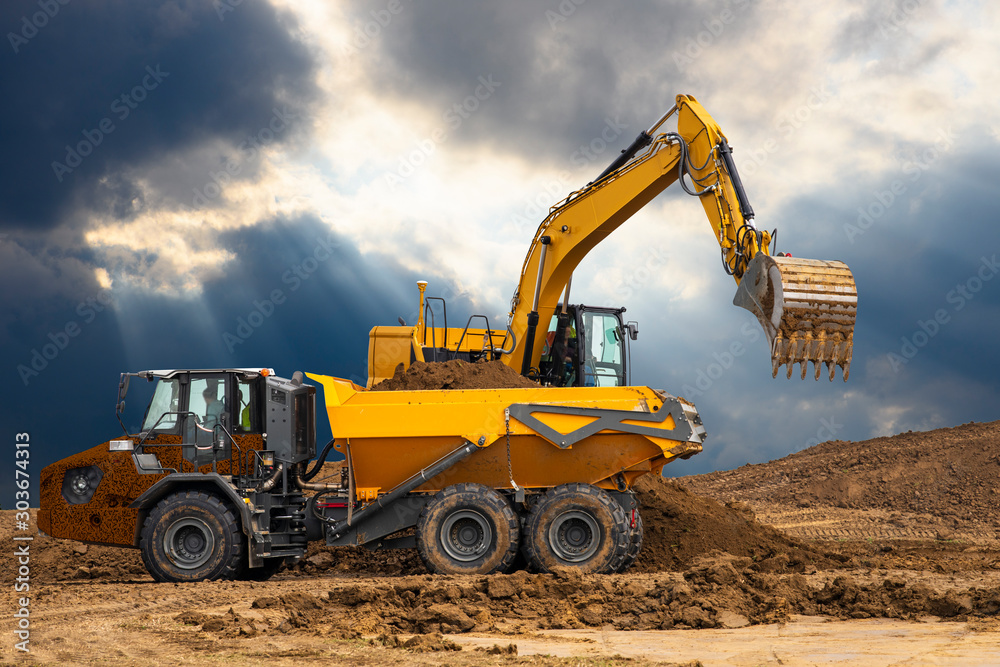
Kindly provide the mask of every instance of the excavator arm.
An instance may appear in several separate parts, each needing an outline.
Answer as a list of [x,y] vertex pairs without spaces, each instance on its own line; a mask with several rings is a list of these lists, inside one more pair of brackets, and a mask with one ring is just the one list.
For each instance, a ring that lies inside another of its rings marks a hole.
[[[813,361],[817,380],[824,362],[832,381],[837,366],[842,367],[845,381],[849,375],[857,297],[853,275],[843,262],[769,256],[771,233],[757,229],[725,135],[705,109],[692,96],[678,95],[675,106],[647,131],[642,133],[597,179],[553,208],[536,232],[523,265],[509,316],[509,327],[517,341],[505,363],[526,373],[538,363],[545,341],[537,332],[538,322],[550,322],[573,273],[587,253],[667,187],[679,180],[685,191],[700,199],[721,250],[723,267],[739,285],[734,304],[752,311],[765,330],[771,349],[773,375],[785,364],[790,378],[794,364],[799,362],[804,379],[809,361]],[[656,134],[660,127],[676,114],[678,130]]]

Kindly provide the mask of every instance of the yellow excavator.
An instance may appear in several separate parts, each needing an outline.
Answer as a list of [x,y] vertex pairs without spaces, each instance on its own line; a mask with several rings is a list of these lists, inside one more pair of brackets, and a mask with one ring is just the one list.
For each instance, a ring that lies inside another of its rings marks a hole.
[[[369,387],[416,361],[498,359],[523,374],[554,386],[620,386],[628,384],[628,340],[637,338],[637,323],[623,321],[624,308],[598,308],[568,304],[572,274],[589,251],[670,185],[678,181],[687,193],[700,199],[721,250],[723,268],[739,285],[733,303],[754,313],[763,328],[770,346],[773,376],[785,364],[789,379],[797,362],[804,380],[811,360],[818,380],[824,363],[832,380],[839,365],[845,381],[849,375],[857,301],[856,286],[850,269],[841,261],[804,259],[770,252],[775,233],[755,228],[753,211],[738,174],[726,136],[704,107],[691,95],[677,95],[676,104],[648,130],[643,132],[594,180],[553,207],[537,229],[522,267],[505,330],[470,327],[480,316],[472,316],[464,328],[448,327],[445,304],[436,310],[421,281],[419,317],[416,326],[374,327],[369,336]],[[676,116],[676,131],[660,131],[662,127]],[[539,332],[539,322],[548,323],[544,333]],[[442,326],[437,326],[437,313],[443,316]]]

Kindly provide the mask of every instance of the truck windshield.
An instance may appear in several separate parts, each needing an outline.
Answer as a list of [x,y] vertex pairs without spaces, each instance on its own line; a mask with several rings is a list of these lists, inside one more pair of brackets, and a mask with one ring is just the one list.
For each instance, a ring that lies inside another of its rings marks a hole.
[[175,412],[179,410],[179,383],[177,379],[159,379],[153,395],[147,410],[142,427],[143,432],[154,428],[158,431],[170,431],[176,428],[177,422],[177,415],[168,415],[159,420],[166,412]]
[[625,384],[624,355],[624,338],[619,320],[614,315],[594,312],[586,312],[582,315],[586,341],[586,351],[583,359],[584,379],[584,386],[621,386]]

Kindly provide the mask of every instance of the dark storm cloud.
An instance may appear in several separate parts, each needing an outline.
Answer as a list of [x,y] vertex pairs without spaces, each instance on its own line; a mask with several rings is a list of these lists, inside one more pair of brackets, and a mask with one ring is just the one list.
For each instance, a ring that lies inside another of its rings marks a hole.
[[[446,294],[451,312],[468,317],[475,307],[443,277],[413,274],[386,256],[362,256],[351,243],[314,218],[264,221],[254,227],[224,234],[220,243],[238,254],[223,276],[206,282],[201,298],[174,298],[147,292],[131,293],[125,290],[95,292],[91,301],[63,301],[5,345],[7,381],[0,390],[4,424],[10,429],[31,432],[34,474],[48,463],[114,436],[118,428],[113,409],[118,372],[156,368],[270,367],[286,378],[298,370],[349,378],[363,384],[367,373],[368,332],[374,325],[394,325],[400,315],[413,325],[418,307],[416,279],[430,279],[434,295]],[[127,425],[135,426],[142,417],[143,401],[129,400]],[[4,474],[0,503],[5,505],[11,497],[10,479]],[[16,367],[41,368],[22,381]],[[323,413],[318,438],[330,435]],[[75,333],[64,336],[68,324]]]
[[[6,102],[0,112],[0,138],[6,153],[0,169],[0,226],[9,230],[49,230],[61,224],[85,225],[79,206],[110,212],[116,217],[127,218],[144,209],[138,184],[156,170],[155,188],[171,190],[170,180],[202,184],[221,163],[219,151],[204,151],[205,146],[236,146],[265,128],[278,109],[302,110],[314,96],[313,64],[305,47],[292,37],[293,19],[262,2],[244,2],[219,15],[220,3],[198,0],[131,3],[121,0],[99,0],[70,4],[49,3],[59,10],[47,18],[36,1],[3,2],[0,6],[0,26],[7,37],[0,52],[4,74],[0,81],[0,94]],[[178,186],[177,191],[190,200],[190,188]],[[291,132],[274,140],[287,141]]]
[[[352,15],[355,37],[368,26],[376,36],[355,54],[378,89],[421,100],[428,109],[439,109],[442,115],[456,108],[464,121],[455,139],[510,147],[539,159],[564,163],[578,146],[599,136],[608,118],[628,125],[628,131],[619,139],[622,148],[670,107],[682,83],[698,78],[697,60],[705,50],[751,35],[755,11],[748,0],[709,3],[651,2],[621,3],[615,6],[554,0],[549,2],[461,3],[402,3],[397,14],[385,14],[384,27],[373,23],[385,9],[385,2],[354,2]],[[501,84],[488,100],[461,106],[474,93],[480,77],[491,76]]]

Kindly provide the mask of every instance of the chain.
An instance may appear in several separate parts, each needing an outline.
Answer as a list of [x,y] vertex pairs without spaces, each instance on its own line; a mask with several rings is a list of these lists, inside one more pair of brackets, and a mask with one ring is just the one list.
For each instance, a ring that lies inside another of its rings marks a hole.
[[509,408],[505,408],[504,412],[505,416],[506,446],[508,471],[511,484],[515,491],[520,490],[514,479],[511,458],[511,445],[510,436],[511,434],[509,420],[510,422]]

